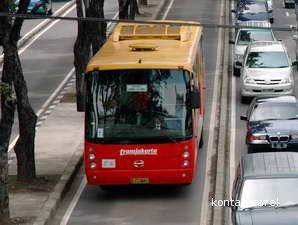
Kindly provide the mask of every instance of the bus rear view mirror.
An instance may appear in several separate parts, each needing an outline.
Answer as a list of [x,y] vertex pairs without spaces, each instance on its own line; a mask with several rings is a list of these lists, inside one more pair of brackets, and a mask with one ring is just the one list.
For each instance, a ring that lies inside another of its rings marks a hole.
[[196,109],[196,108],[200,108],[200,94],[199,90],[195,88],[194,90],[190,92],[190,100],[191,108]]

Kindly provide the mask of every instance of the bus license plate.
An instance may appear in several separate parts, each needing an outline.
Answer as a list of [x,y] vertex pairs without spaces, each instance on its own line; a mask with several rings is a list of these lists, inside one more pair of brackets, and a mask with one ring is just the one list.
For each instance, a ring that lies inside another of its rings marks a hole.
[[281,149],[287,148],[287,144],[283,143],[274,143],[273,145],[272,143],[272,148]]
[[132,178],[131,181],[132,184],[149,184],[149,178]]

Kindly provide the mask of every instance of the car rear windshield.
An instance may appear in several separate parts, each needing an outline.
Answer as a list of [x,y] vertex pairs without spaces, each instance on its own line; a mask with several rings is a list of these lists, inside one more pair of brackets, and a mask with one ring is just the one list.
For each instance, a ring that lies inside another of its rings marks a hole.
[[239,33],[239,35],[237,43],[239,45],[247,45],[251,42],[256,41],[274,41],[274,36],[273,38],[272,31],[270,30],[241,30]]
[[260,103],[256,105],[251,115],[250,120],[251,121],[273,120],[283,120],[294,119],[298,119],[298,108],[296,103],[274,103],[268,102],[266,103]]
[[287,54],[284,52],[250,52],[248,55],[246,62],[246,66],[247,66],[250,68],[284,68],[289,67],[289,64]]
[[271,200],[272,205],[275,202],[277,206],[286,206],[291,205],[298,204],[298,178],[268,178],[266,179],[249,179],[245,181],[242,187],[241,195],[240,200],[240,208],[242,209],[254,207],[258,207],[265,206],[266,203],[269,204]]

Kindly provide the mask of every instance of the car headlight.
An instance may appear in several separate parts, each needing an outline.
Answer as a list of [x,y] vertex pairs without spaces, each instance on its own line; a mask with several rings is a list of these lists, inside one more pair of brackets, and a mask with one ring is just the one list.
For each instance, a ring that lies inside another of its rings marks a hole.
[[281,81],[281,84],[286,84],[291,83],[291,78],[289,77],[286,78]]
[[249,84],[255,84],[254,80],[253,79],[249,77],[245,77],[244,79],[244,83]]
[[253,134],[252,137],[253,140],[267,140],[267,138],[266,134]]
[[234,60],[236,61],[240,61],[241,63],[242,59],[242,55],[236,54],[234,56]]

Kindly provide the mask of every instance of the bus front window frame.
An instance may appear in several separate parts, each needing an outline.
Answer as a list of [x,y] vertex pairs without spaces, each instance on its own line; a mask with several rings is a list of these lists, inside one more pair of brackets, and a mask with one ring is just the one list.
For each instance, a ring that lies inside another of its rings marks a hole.
[[[156,125],[158,122],[154,122],[155,124],[152,129],[152,133],[157,131],[155,130],[160,130],[160,134],[156,136],[144,136],[141,138],[132,138],[131,136],[124,138],[116,138],[118,132],[109,134],[110,137],[102,137],[102,132],[109,133],[105,131],[107,122],[107,116],[105,116],[103,128],[100,132],[96,131],[101,138],[96,137],[94,132],[90,136],[90,130],[88,130],[92,123],[96,123],[93,118],[93,122],[89,122],[91,117],[90,111],[92,111],[90,107],[90,95],[86,94],[87,99],[86,104],[86,139],[91,142],[100,143],[121,143],[125,142],[130,143],[146,143],[151,141],[156,142],[170,142],[186,140],[191,139],[193,134],[192,127],[193,121],[192,114],[192,110],[189,103],[190,99],[191,86],[192,73],[187,70],[175,70],[175,71],[183,71],[183,74],[175,75],[177,77],[174,79],[181,79],[180,75],[183,75],[183,79],[185,83],[185,94],[183,102],[184,108],[180,106],[181,110],[184,110],[184,115],[181,120],[182,124],[181,125],[183,129],[179,135],[175,133],[177,129],[170,132],[170,128],[166,129],[161,129],[157,127],[163,127],[163,125]],[[88,79],[93,76],[99,76],[99,73],[103,73],[108,71],[93,71],[86,74],[87,88],[87,93],[91,86],[88,82]],[[178,118],[172,116],[166,115],[163,107],[163,112],[161,111],[159,115],[162,119],[169,118],[166,120],[173,120],[175,124]],[[139,130],[133,126],[129,131],[133,134],[131,135],[136,137],[141,134],[145,130]],[[115,105],[115,112],[113,115],[114,121],[117,120],[116,113],[119,103],[114,102],[117,107]],[[146,69],[148,70],[165,71],[167,69]],[[139,123],[141,122],[136,122],[137,118],[129,122],[132,124]],[[121,70],[109,70],[118,72]],[[135,71],[137,69],[131,69],[131,71]],[[123,97],[126,93],[121,93]],[[168,88],[163,88],[164,91],[168,89]],[[123,89],[122,85],[119,90]],[[113,125],[110,124],[109,126],[115,126],[115,124]],[[175,87],[175,88],[179,89],[179,86]],[[174,69],[170,71],[173,73]],[[169,83],[171,81],[165,80]],[[118,79],[124,79],[119,77]],[[173,80],[174,78],[169,77]],[[108,76],[113,76],[112,74]],[[141,86],[137,88],[142,88]],[[113,104],[112,102],[108,104]],[[178,107],[175,105],[176,109]],[[179,83],[176,84],[179,85]]]

